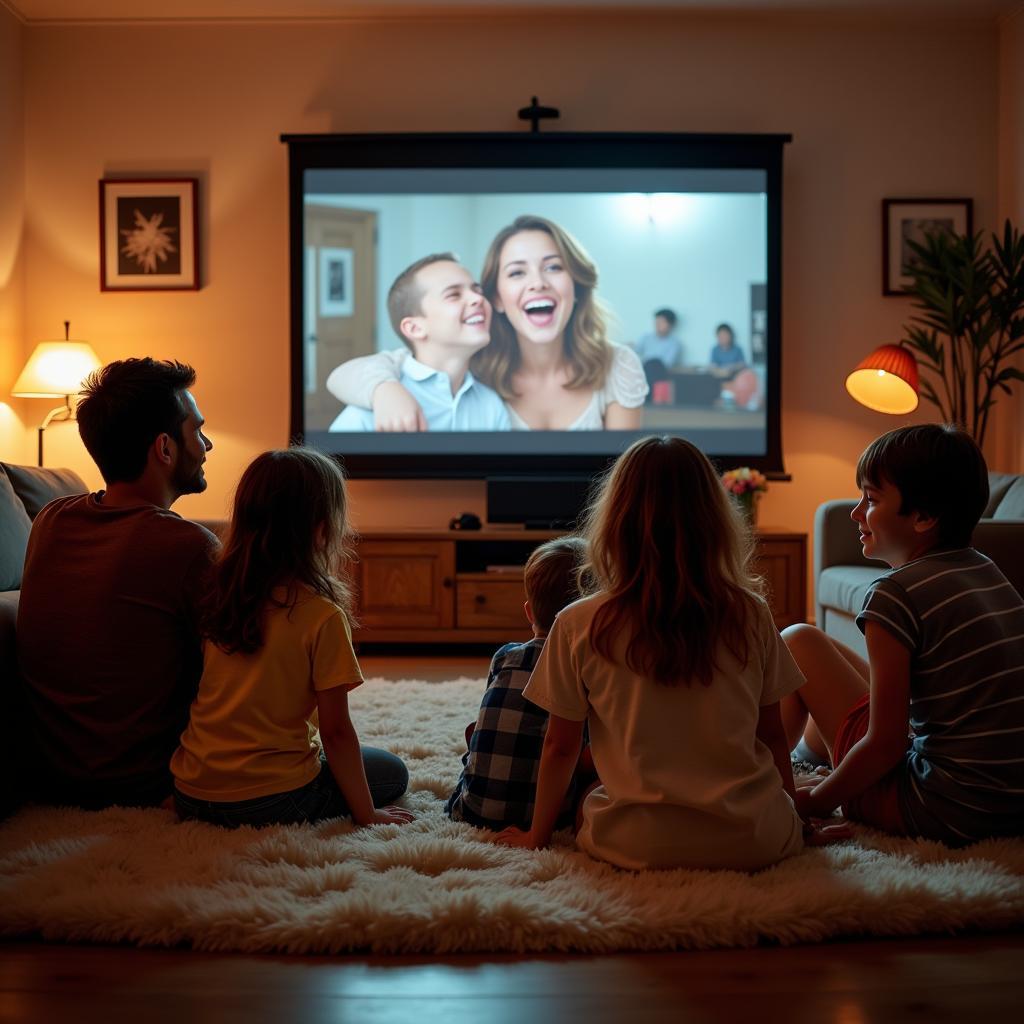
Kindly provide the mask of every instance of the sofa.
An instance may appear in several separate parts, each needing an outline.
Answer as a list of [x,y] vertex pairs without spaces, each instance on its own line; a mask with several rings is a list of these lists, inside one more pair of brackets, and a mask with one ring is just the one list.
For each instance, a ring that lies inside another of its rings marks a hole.
[[23,694],[18,675],[15,635],[19,591],[26,550],[32,521],[43,506],[57,497],[87,492],[87,485],[75,472],[64,469],[44,469],[0,463],[0,703],[5,728],[0,739],[0,817],[18,804],[25,792],[24,779],[26,767],[31,764],[28,726]]
[[[870,583],[888,569],[884,563],[866,559],[862,554],[856,526],[849,518],[857,500],[830,500],[817,508],[814,526],[814,581],[817,625],[829,635],[866,656],[864,639],[855,622]],[[1024,475],[989,473],[990,499],[973,537],[974,546],[993,560],[1020,594],[1024,594]]]

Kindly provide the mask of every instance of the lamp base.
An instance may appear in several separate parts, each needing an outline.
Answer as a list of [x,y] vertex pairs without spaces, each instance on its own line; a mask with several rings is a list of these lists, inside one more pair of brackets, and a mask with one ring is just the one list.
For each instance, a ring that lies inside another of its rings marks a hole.
[[41,469],[44,464],[44,431],[53,421],[69,421],[74,419],[74,413],[69,396],[65,396],[65,405],[51,410],[38,428],[37,455],[38,465]]

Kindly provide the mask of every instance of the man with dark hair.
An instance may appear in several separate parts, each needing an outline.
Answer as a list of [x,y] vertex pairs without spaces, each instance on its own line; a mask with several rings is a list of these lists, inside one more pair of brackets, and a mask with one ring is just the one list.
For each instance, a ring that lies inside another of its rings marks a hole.
[[78,410],[79,433],[105,479],[105,491],[56,499],[35,518],[26,556],[17,627],[19,662],[31,702],[40,759],[35,771],[39,799],[94,808],[113,804],[150,806],[162,803],[173,791],[168,764],[188,714],[202,668],[196,608],[218,542],[212,533],[169,510],[178,497],[206,489],[203,465],[212,444],[203,432],[204,421],[190,391],[196,373],[187,365],[144,358],[113,362],[88,378]]

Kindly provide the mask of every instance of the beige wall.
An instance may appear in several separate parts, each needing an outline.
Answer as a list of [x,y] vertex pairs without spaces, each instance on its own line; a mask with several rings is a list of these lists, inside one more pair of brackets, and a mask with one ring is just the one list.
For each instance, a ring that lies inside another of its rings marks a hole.
[[[999,115],[998,138],[999,168],[999,226],[1007,217],[1024,232],[1024,4],[999,21]],[[993,433],[992,453],[995,461],[1005,468],[1024,473],[1024,401],[1001,403],[996,407],[992,425]],[[1017,360],[1017,366],[1024,370],[1024,352]]]
[[[897,340],[910,303],[880,296],[880,199],[888,195],[974,196],[977,226],[992,227],[997,217],[997,116],[999,39],[996,24],[713,18],[677,16],[530,16],[334,22],[315,25],[43,26],[25,29],[26,238],[26,325],[30,338],[52,336],[66,317],[105,359],[143,353],[187,359],[201,370],[197,396],[215,442],[208,493],[181,501],[184,515],[220,515],[242,466],[259,450],[288,440],[287,162],[280,132],[455,130],[519,130],[513,113],[533,95],[563,108],[563,130],[792,132],[785,170],[783,444],[793,483],[773,485],[763,503],[762,521],[809,530],[815,506],[825,498],[852,493],[855,458],[871,437],[898,422],[857,407],[842,390],[845,373],[878,343]],[[102,294],[98,287],[97,178],[125,172],[197,174],[203,182],[204,288],[196,294]],[[453,512],[484,509],[481,483],[354,483],[356,520],[363,525],[444,524]],[[71,462],[75,435],[66,428],[51,450]]]
[[23,244],[24,198],[23,27],[6,8],[0,5],[0,460],[21,462],[29,458],[27,437],[19,415],[27,403],[10,398],[10,390],[23,364],[24,316],[24,255]]

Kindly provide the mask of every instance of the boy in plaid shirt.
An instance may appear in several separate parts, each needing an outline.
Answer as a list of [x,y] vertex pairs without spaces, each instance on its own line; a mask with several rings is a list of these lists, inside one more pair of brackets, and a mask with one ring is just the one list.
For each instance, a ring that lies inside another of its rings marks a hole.
[[[445,807],[450,818],[498,831],[512,825],[528,829],[532,819],[537,776],[548,715],[547,711],[525,700],[522,694],[558,611],[581,596],[576,573],[585,557],[585,543],[580,537],[562,537],[538,546],[524,568],[525,613],[533,628],[533,638],[525,643],[507,643],[494,654],[476,723],[467,728],[468,751],[462,758],[464,767],[457,784]],[[595,780],[586,737],[580,759],[559,820],[559,828],[572,824],[575,807],[587,786]]]

